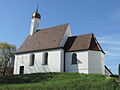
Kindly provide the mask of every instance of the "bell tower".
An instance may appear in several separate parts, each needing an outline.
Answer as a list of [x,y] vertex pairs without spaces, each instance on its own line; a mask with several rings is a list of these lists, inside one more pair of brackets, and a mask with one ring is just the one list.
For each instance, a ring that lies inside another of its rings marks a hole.
[[36,31],[37,29],[38,31],[39,27],[41,16],[38,11],[38,4],[36,10],[33,14],[32,17],[31,22],[30,35],[33,35]]

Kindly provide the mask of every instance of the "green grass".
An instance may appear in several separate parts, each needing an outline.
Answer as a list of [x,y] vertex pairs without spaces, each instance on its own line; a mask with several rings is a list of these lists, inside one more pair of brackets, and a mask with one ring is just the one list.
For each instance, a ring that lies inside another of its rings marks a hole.
[[0,76],[0,90],[120,90],[120,84],[117,83],[115,78],[108,77],[103,75],[89,74],[90,75],[85,74],[71,73],[40,73],[38,74],[22,75],[20,75]]

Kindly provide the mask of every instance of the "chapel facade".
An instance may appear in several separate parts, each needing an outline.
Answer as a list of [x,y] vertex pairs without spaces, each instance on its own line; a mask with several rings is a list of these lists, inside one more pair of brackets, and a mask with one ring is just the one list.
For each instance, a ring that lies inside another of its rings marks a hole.
[[15,54],[14,70],[14,74],[28,74],[32,73],[51,72],[74,72],[90,74],[90,73],[95,74],[105,74],[105,70],[107,70],[104,65],[104,52],[93,33],[89,34],[82,35],[76,36],[72,36],[71,31],[70,24],[66,24],[48,28],[43,29],[39,29],[39,27],[41,16],[38,11],[38,9],[33,13],[31,23],[30,33]]

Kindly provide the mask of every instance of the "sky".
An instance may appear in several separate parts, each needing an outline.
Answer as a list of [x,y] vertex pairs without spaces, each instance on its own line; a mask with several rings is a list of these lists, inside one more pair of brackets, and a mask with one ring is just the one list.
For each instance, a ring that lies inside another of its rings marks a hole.
[[45,28],[59,25],[67,23],[70,23],[71,25],[72,32],[73,36],[76,35],[80,35],[90,33],[94,33],[98,41],[105,52],[105,65],[115,74],[119,73],[118,72],[118,65],[120,62],[120,0],[0,0],[0,34],[1,32],[0,38],[0,42],[5,42],[16,45],[17,49],[18,48],[29,34],[30,31],[31,17],[36,8],[36,4],[38,1],[39,7],[39,11],[42,17],[41,16],[40,24],[40,28]]

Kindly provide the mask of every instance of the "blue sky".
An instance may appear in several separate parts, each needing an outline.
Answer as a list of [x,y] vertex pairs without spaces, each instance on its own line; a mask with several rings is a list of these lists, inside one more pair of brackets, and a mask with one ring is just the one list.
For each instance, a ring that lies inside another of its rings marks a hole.
[[15,44],[17,48],[18,48],[25,39],[29,33],[30,29],[31,17],[32,13],[35,11],[36,7],[36,1],[40,2],[39,3],[39,13],[40,11],[42,17],[40,23],[40,28],[45,28],[54,26],[67,23],[70,23],[71,25],[73,35],[80,35],[90,33],[94,33],[102,47],[106,53],[105,58],[105,64],[110,68],[112,72],[116,74],[118,65],[120,62],[120,0],[0,0],[0,34],[1,32],[0,38],[0,42],[7,42],[11,44]]

